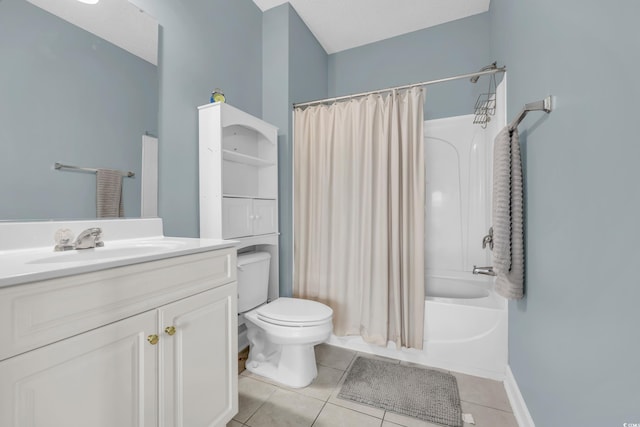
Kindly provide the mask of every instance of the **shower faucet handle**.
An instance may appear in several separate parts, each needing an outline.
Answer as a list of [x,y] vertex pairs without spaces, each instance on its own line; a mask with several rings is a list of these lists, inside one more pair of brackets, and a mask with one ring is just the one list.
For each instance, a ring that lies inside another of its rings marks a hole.
[[489,232],[489,234],[484,236],[482,242],[482,247],[484,250],[488,244],[490,250],[493,250],[494,245],[493,238],[493,227],[490,227]]

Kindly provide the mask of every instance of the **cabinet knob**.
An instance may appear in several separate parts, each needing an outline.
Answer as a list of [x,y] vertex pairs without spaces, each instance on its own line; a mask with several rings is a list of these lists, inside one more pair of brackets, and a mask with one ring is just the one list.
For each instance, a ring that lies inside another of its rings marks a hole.
[[173,326],[169,326],[165,328],[164,332],[170,336],[173,336],[176,332],[176,328]]
[[147,338],[147,340],[150,344],[155,345],[158,343],[159,339],[158,335],[152,334],[154,335],[149,335]]

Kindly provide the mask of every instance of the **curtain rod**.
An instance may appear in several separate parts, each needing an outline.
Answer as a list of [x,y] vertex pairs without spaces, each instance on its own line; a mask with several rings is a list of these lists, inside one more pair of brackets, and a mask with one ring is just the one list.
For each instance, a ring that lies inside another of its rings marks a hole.
[[312,101],[292,104],[294,108],[298,107],[309,106],[315,104],[321,104],[346,99],[364,96],[371,94],[381,93],[396,90],[406,89],[419,86],[423,86],[451,81],[461,79],[469,78],[506,71],[506,66],[493,69],[471,73],[460,75],[434,80],[383,89],[336,97],[316,100]]

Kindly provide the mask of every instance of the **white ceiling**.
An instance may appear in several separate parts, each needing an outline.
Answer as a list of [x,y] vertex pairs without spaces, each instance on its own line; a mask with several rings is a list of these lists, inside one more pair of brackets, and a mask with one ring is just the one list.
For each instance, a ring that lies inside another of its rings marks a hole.
[[[288,0],[320,43],[329,54],[389,38],[484,12],[489,9],[490,0]],[[252,0],[264,11],[287,2],[287,0]]]
[[[490,0],[288,0],[326,51],[330,54],[484,12],[488,10]],[[152,63],[157,66],[158,25],[155,19],[142,12],[128,0],[103,0],[94,5],[88,5],[75,0],[27,0],[35,5],[104,39]],[[287,2],[287,0],[252,0],[263,11]]]
[[75,0],[27,0],[31,3],[95,35],[104,39],[157,66],[158,36],[158,24],[156,20],[141,11],[127,0],[103,0],[94,5],[85,4]]

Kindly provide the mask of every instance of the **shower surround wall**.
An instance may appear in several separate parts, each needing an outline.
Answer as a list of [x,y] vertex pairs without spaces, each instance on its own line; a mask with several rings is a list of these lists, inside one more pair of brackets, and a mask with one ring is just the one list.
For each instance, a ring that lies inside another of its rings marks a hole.
[[[480,246],[491,225],[490,210],[491,195],[492,151],[493,136],[497,133],[495,116],[487,129],[473,123],[474,115],[465,115],[425,121],[425,139],[426,187],[427,197],[425,209],[425,265],[427,277],[435,277],[467,276],[475,265],[484,266],[491,265],[490,249]],[[498,103],[498,114],[504,113],[503,92]]]

